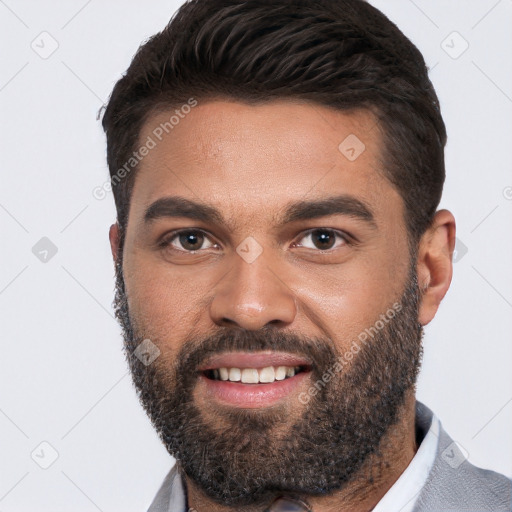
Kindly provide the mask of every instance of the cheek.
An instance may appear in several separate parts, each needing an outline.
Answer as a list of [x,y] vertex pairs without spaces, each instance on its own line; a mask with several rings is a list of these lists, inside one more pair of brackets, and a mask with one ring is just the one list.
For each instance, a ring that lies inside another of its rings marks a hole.
[[300,324],[305,332],[316,332],[319,328],[336,343],[338,350],[343,351],[349,348],[352,342],[358,338],[359,334],[375,324],[401,296],[406,274],[406,268],[398,263],[395,257],[385,257],[380,253],[359,258],[349,263],[328,270],[325,268],[312,272],[301,271],[290,284],[290,288],[297,291],[297,296],[302,307]]
[[126,273],[125,282],[130,314],[137,326],[144,336],[157,342],[161,349],[164,345],[175,346],[185,336],[193,323],[189,315],[195,313],[189,290],[190,284],[181,279],[175,277],[171,278],[166,272],[159,272],[154,264],[140,262],[133,266],[139,270],[135,272],[129,272],[129,265]]

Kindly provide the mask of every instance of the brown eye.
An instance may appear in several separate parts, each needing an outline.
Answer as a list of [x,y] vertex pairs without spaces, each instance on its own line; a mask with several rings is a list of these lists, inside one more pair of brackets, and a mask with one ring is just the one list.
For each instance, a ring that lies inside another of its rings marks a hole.
[[349,243],[346,236],[334,230],[328,229],[315,229],[310,231],[300,240],[306,240],[306,243],[300,243],[297,245],[308,248],[323,250],[329,250],[335,247],[337,240],[337,238],[341,240],[341,243],[338,243],[338,247]]
[[331,249],[334,245],[336,239],[335,235],[331,232],[327,231],[316,231],[312,233],[312,239],[313,243],[316,247],[320,249],[325,250]]
[[192,250],[197,250],[201,249],[204,239],[205,238],[203,234],[199,232],[185,232],[178,235],[177,238],[184,249],[194,251]]
[[202,231],[196,230],[184,230],[173,233],[162,241],[161,246],[170,248],[173,250],[184,252],[193,252],[214,247],[214,245]]

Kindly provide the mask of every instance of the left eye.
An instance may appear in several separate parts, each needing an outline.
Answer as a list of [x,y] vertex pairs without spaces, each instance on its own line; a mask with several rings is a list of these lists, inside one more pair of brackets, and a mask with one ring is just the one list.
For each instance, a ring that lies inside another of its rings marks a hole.
[[[192,230],[178,232],[165,239],[162,243],[163,246],[172,246],[174,249],[189,252],[214,247],[214,245],[202,231]],[[203,245],[207,240],[210,244],[205,247]],[[176,246],[175,242],[179,243],[182,248]]]
[[313,249],[328,250],[335,248],[336,238],[337,237],[342,241],[338,246],[348,244],[349,242],[348,238],[340,232],[328,229],[314,229],[305,234],[301,240],[310,240],[306,243],[295,244],[299,246]]

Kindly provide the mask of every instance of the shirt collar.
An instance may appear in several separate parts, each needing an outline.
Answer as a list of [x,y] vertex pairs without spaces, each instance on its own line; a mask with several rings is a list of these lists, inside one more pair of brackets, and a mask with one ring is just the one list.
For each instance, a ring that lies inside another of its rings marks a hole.
[[418,496],[424,486],[434,462],[437,453],[440,425],[439,420],[432,411],[420,402],[416,400],[416,436],[419,447],[414,457],[398,479],[382,498],[371,512],[411,512]]

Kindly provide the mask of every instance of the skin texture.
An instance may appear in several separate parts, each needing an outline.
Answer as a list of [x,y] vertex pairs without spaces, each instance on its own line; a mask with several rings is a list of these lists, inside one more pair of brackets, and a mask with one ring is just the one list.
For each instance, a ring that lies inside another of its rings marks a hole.
[[[329,340],[335,353],[345,353],[353,340],[401,298],[412,277],[402,198],[383,175],[380,166],[381,136],[375,119],[368,111],[340,112],[311,103],[284,100],[254,107],[233,101],[213,101],[197,105],[139,164],[131,202],[122,263],[128,310],[136,332],[156,343],[161,353],[154,367],[172,374],[190,340],[203,339],[236,328],[254,332],[270,327],[308,339]],[[414,390],[412,386],[405,394],[397,418],[381,440],[379,457],[369,456],[356,476],[340,490],[308,500],[316,512],[346,509],[356,512],[371,510],[409,464],[417,448],[414,433]],[[421,294],[417,310],[417,321],[422,327],[431,321],[450,284],[456,223],[450,212],[441,209],[420,242],[413,264]],[[370,207],[375,225],[347,215],[334,215],[282,225],[278,222],[288,202],[318,199],[341,194],[353,196]],[[144,212],[157,198],[179,196],[216,207],[226,221],[226,225],[183,218],[165,218],[143,223]],[[194,228],[206,231],[205,248],[191,255],[174,238],[172,249],[159,247],[158,242],[173,230]],[[210,405],[205,387],[198,382],[192,393],[194,403],[210,427],[222,429],[231,418]],[[193,480],[186,478],[189,506],[201,512],[231,510],[207,496]],[[323,228],[348,233],[356,242],[348,245],[339,237],[334,248],[323,252],[313,244],[307,230]],[[351,133],[365,143],[365,150],[352,162],[337,147]],[[250,264],[235,250],[251,235],[263,252]],[[302,419],[306,406],[292,396],[282,407],[290,423]],[[170,114],[164,113],[149,118],[139,138],[143,142]],[[119,230],[115,223],[109,231],[113,257],[119,263]],[[388,464],[371,484],[367,479],[372,467],[382,460]],[[307,390],[310,384],[306,381],[295,393]]]

